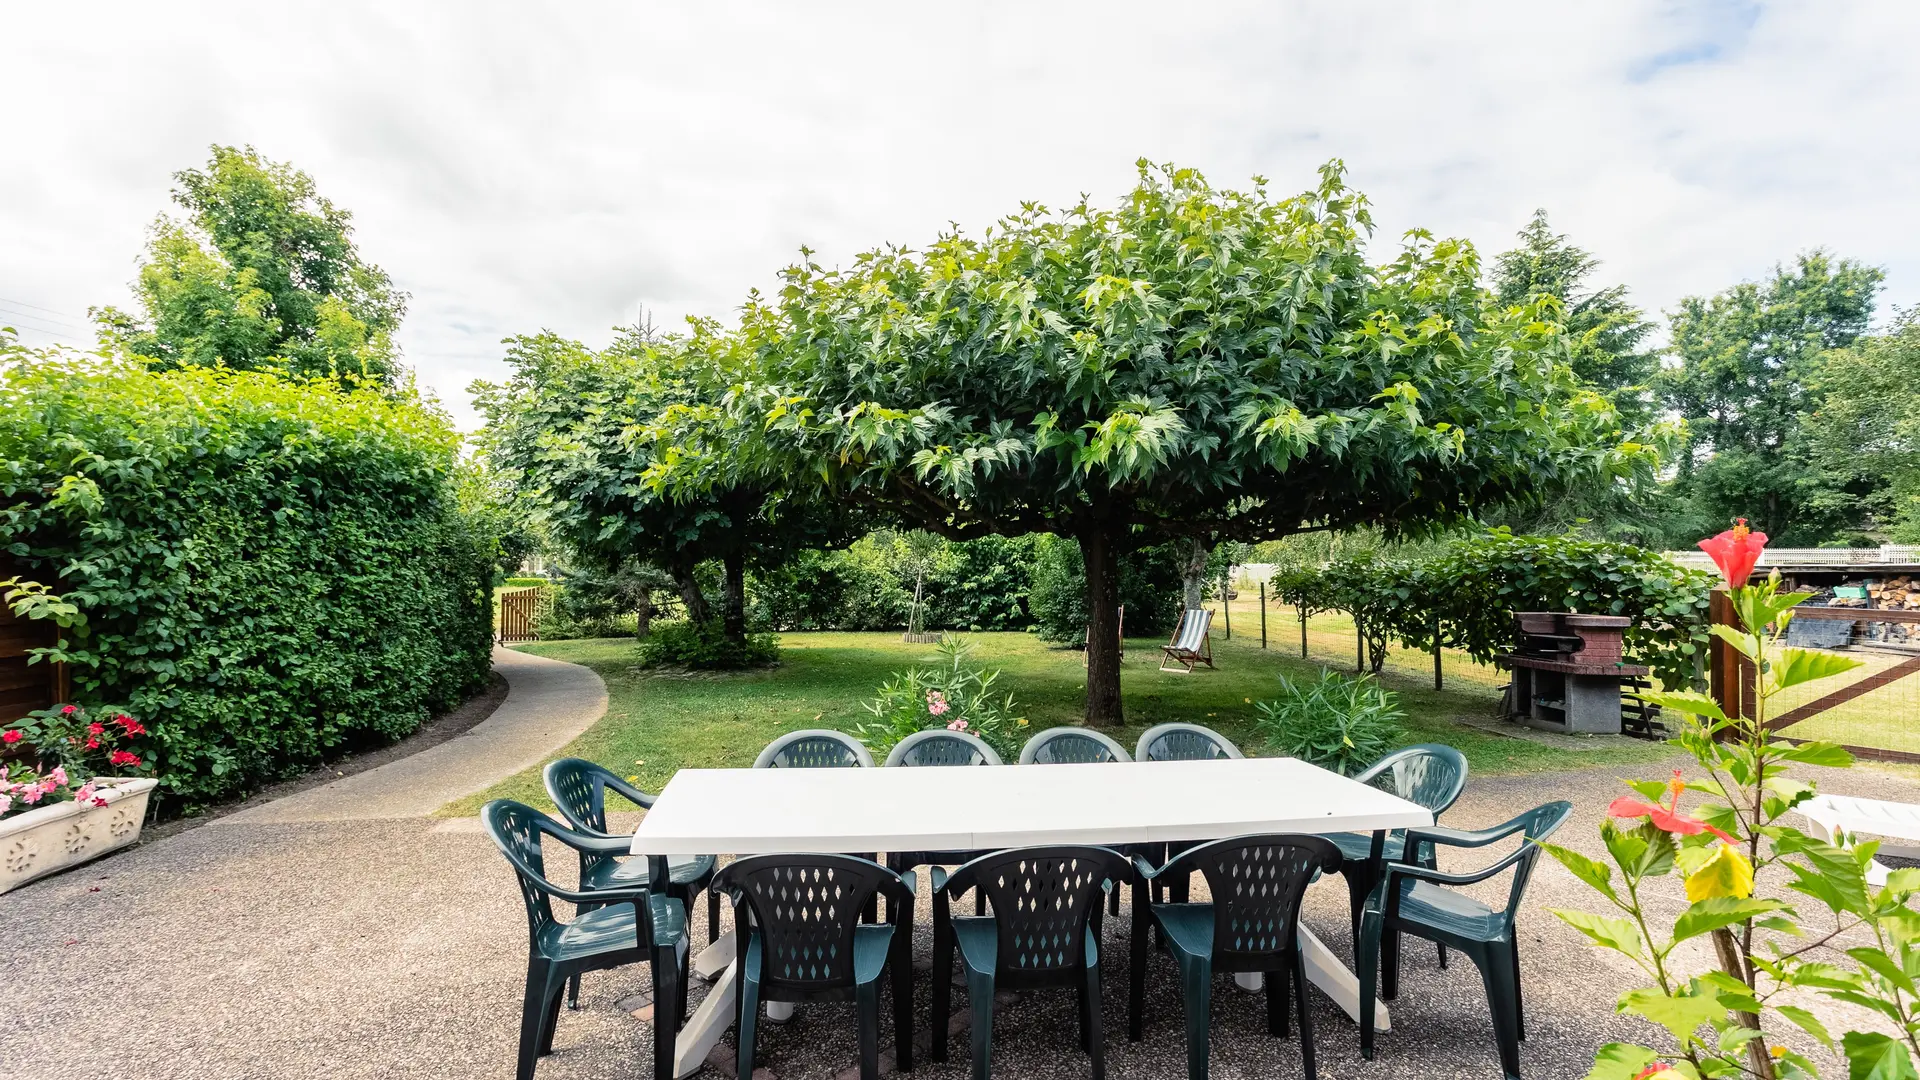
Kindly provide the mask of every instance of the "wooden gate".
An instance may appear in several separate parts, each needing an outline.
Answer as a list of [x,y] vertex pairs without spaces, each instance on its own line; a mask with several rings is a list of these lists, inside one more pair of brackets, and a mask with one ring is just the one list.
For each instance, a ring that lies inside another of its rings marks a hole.
[[[1770,731],[1779,731],[1847,703],[1920,672],[1920,655],[1913,655],[1768,719],[1766,726]],[[1728,715],[1751,715],[1756,693],[1754,665],[1716,636],[1710,647],[1710,692]],[[1793,620],[1920,624],[1920,610],[1809,606],[1804,605],[1794,608]],[[1920,764],[1920,753],[1888,748],[1844,744],[1858,758]],[[1724,590],[1714,590],[1709,614],[1714,623],[1738,626],[1731,600]]]
[[537,629],[538,621],[546,599],[545,590],[536,587],[517,590],[503,591],[500,595],[500,609],[497,624],[498,640],[503,644],[539,640]]
[[[70,697],[65,664],[29,663],[31,649],[53,647],[57,642],[58,627],[50,621],[22,619],[14,614],[10,605],[0,601],[0,725],[20,718],[35,710],[47,708]],[[20,569],[9,561],[0,563],[0,579],[16,575]]]

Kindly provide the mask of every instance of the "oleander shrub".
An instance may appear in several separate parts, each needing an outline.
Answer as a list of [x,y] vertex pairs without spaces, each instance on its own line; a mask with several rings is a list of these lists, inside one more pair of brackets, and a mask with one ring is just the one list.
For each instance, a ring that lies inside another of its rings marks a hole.
[[1006,762],[1016,761],[1029,725],[1011,693],[995,692],[1000,670],[986,670],[976,660],[976,648],[962,637],[944,634],[934,663],[896,673],[876,691],[877,697],[863,706],[875,719],[858,724],[854,732],[868,747],[876,760],[883,760],[898,742],[922,730],[940,728],[968,733],[983,739]]
[[1277,754],[1301,759],[1347,776],[1355,775],[1383,756],[1402,737],[1405,715],[1395,695],[1367,676],[1350,678],[1324,669],[1317,678],[1281,676],[1279,692],[1273,699],[1256,702],[1255,729]]
[[133,364],[23,349],[0,335],[0,538],[24,572],[75,601],[87,618],[63,649],[81,703],[115,702],[152,727],[152,761],[170,804],[193,806],[306,770],[330,755],[403,736],[484,684],[490,670],[492,585],[499,555],[498,540],[462,502],[457,434],[440,411],[408,397],[267,373],[191,368],[157,373]]

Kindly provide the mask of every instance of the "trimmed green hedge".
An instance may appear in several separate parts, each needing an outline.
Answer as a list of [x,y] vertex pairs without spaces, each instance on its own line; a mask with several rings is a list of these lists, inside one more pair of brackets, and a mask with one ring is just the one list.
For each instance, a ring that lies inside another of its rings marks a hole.
[[435,408],[325,381],[295,382],[270,374],[201,369],[156,373],[137,366],[23,351],[0,337],[0,359],[14,360],[0,380],[0,542],[40,581],[78,602],[88,618],[87,634],[70,644],[76,698],[122,705],[150,726],[163,789],[175,803],[198,804],[306,770],[326,756],[405,735],[484,684],[491,663],[490,592],[498,541],[460,505],[456,433]]

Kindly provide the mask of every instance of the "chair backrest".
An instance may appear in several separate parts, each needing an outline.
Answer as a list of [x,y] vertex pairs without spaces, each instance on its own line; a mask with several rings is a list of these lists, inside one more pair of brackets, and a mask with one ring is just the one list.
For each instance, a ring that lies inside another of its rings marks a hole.
[[1188,652],[1199,651],[1209,632],[1212,615],[1211,609],[1187,609],[1183,613],[1170,647],[1177,651]]
[[788,733],[769,743],[754,762],[753,768],[817,768],[872,767],[873,763],[869,752],[858,740],[842,732],[825,729],[808,729]]
[[928,729],[911,734],[894,746],[883,763],[890,767],[1001,765],[1003,760],[985,741],[969,733],[940,729]]
[[542,932],[556,922],[548,892],[540,837],[552,823],[550,818],[531,807],[516,801],[502,799],[491,801],[483,806],[481,816],[486,831],[515,871],[528,920],[530,941],[536,949]]
[[1562,800],[1544,804],[1529,811],[1514,820],[1522,822],[1522,829],[1525,838],[1517,855],[1514,878],[1510,889],[1506,913],[1510,922],[1518,909],[1534,866],[1542,850],[1539,842],[1551,836],[1570,818],[1573,808],[1572,802]]
[[1436,819],[1457,800],[1464,789],[1469,766],[1463,754],[1455,748],[1440,744],[1418,744],[1392,752],[1356,777],[1359,781],[1392,793],[1432,811]]
[[1300,906],[1307,886],[1321,873],[1336,870],[1341,862],[1341,850],[1325,838],[1301,834],[1243,835],[1190,848],[1170,861],[1167,870],[1182,875],[1198,869],[1206,878],[1214,909],[1214,961],[1216,970],[1245,970],[1233,962],[1256,963],[1294,947]]
[[[562,816],[576,829],[595,834],[608,834],[605,791],[608,779],[619,780],[610,771],[594,763],[577,758],[562,758],[550,763],[543,772],[543,781],[547,792]],[[598,853],[581,853],[581,875],[586,875],[615,860],[615,856]]]
[[851,988],[854,984],[854,938],[864,905],[891,878],[890,903],[907,894],[894,873],[875,863],[852,856],[828,854],[774,854],[741,858],[719,870],[712,887],[734,896],[737,917],[745,906],[761,948],[761,984],[807,992]]
[[1134,754],[1135,761],[1157,761],[1233,759],[1243,758],[1243,754],[1232,742],[1213,730],[1203,726],[1185,723],[1166,723],[1148,729],[1138,740]]
[[1022,747],[1019,764],[1090,763],[1127,762],[1131,760],[1125,749],[1108,736],[1084,727],[1062,726],[1045,730],[1034,736]]
[[971,883],[988,899],[997,935],[996,987],[1008,989],[1057,984],[1067,972],[1084,972],[1088,922],[1104,899],[1103,882],[1130,880],[1133,874],[1126,860],[1111,849],[1079,846],[1050,846],[1012,849],[987,855],[968,863],[949,880],[949,890]]

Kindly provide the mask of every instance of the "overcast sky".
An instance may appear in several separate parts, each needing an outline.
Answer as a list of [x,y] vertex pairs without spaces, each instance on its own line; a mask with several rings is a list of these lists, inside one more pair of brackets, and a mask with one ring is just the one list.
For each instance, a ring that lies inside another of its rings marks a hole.
[[1112,201],[1132,183],[1136,157],[1194,165],[1223,187],[1265,174],[1277,193],[1306,189],[1322,161],[1339,156],[1374,203],[1382,259],[1412,225],[1502,251],[1536,206],[1605,262],[1600,272],[1653,311],[1762,273],[1816,245],[1887,269],[1882,308],[1920,303],[1920,60],[1920,3],[1357,4],[1315,4],[679,4],[256,4],[9,4],[0,18],[7,44],[0,74],[0,318],[29,341],[89,344],[88,305],[127,302],[146,227],[167,206],[173,171],[205,163],[209,143],[248,144],[310,172],[323,194],[354,213],[359,248],[413,296],[400,341],[420,377],[470,429],[466,384],[502,375],[500,338],[545,327],[601,345],[644,306],[665,324],[691,313],[729,318],[750,287],[766,287],[803,243],[832,263],[885,241],[921,245],[950,221],[975,230],[1030,199],[1057,206],[1084,192]]

